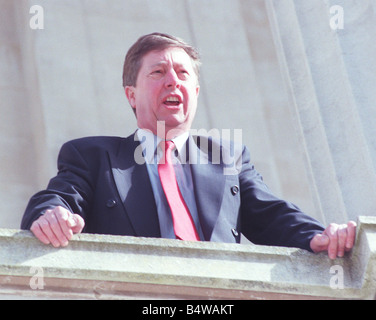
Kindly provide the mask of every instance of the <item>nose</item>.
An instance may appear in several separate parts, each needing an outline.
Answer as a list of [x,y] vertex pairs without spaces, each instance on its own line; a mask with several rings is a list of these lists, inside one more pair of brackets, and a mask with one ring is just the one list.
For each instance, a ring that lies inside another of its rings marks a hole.
[[165,84],[167,88],[180,88],[181,85],[180,80],[175,70],[169,70],[171,71],[167,72],[165,79],[166,79]]

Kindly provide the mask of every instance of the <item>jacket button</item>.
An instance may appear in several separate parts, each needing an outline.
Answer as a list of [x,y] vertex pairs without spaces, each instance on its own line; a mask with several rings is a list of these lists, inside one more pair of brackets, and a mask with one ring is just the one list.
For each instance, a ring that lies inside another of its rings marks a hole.
[[237,230],[233,228],[234,229],[231,229],[232,234],[236,237],[240,236],[239,235],[238,231]]
[[233,195],[236,195],[238,193],[239,189],[240,188],[236,185],[235,185],[231,187],[231,191]]
[[116,200],[112,199],[110,199],[106,202],[106,206],[109,208],[112,208],[116,206],[117,204]]

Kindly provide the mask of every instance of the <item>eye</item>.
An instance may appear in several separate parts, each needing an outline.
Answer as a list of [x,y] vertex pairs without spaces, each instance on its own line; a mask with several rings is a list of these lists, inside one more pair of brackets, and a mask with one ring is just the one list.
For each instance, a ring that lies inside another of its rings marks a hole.
[[179,73],[179,77],[183,79],[187,79],[189,76],[189,72],[187,70],[183,69],[182,69],[177,73]]
[[159,79],[163,77],[164,73],[163,69],[159,68],[157,69],[155,69],[150,72],[149,76],[155,79]]

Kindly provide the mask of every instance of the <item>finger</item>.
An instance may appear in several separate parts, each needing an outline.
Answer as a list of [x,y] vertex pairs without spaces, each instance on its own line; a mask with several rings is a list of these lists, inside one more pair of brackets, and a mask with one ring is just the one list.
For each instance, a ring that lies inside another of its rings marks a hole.
[[47,219],[43,216],[36,221],[36,222],[41,230],[47,238],[50,243],[55,247],[59,247],[60,246],[60,242],[59,241],[56,237],[50,226],[50,224]]
[[84,219],[79,215],[77,214],[72,214],[68,220],[68,223],[74,233],[80,233],[83,229],[85,225]]
[[328,249],[328,255],[330,259],[334,259],[337,257],[338,239],[338,233],[337,235],[338,225],[336,224],[330,224],[325,231],[325,232],[329,238],[330,244],[329,242]]
[[[61,227],[57,217],[56,218],[55,212],[54,210],[49,212],[44,215],[49,224],[50,229],[53,233],[58,242],[59,243],[53,242],[52,243],[55,247],[64,246],[68,245],[68,240],[64,234]],[[66,224],[65,221],[64,224]],[[43,231],[45,231],[44,228]]]
[[77,226],[76,219],[74,215],[75,214],[71,214],[68,219],[67,221],[67,225],[71,228],[75,228]]
[[30,230],[38,240],[45,244],[50,244],[50,242],[49,240],[43,232],[40,227],[38,221],[34,221],[30,228]]
[[347,225],[345,224],[343,224],[339,226],[337,232],[338,243],[337,254],[338,257],[343,257],[345,253],[345,248],[347,236]]
[[73,232],[70,226],[69,225],[68,221],[71,214],[69,211],[62,207],[57,207],[54,209],[54,213],[60,226],[61,230],[63,233],[66,239],[69,240],[72,238],[73,234]]
[[317,253],[322,251],[326,251],[328,247],[330,241],[328,236],[324,234],[318,234],[314,236],[314,237],[311,241],[310,245],[313,252]]
[[346,241],[345,250],[347,251],[351,250],[354,245],[356,236],[356,229],[357,225],[354,221],[350,221],[347,225],[347,237]]

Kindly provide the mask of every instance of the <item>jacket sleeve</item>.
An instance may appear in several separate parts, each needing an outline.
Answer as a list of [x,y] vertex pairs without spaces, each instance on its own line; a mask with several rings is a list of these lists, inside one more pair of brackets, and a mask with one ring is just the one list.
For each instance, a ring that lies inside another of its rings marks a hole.
[[298,207],[291,203],[278,198],[270,191],[263,181],[261,176],[250,162],[250,155],[248,150],[244,147],[242,155],[242,168],[240,174],[241,206],[241,230],[245,237],[255,244],[294,247],[300,248],[311,251],[310,242],[314,235],[323,231],[324,227],[317,221],[311,217],[303,213]]
[[73,213],[80,214],[85,220],[85,212],[88,212],[90,202],[93,193],[92,183],[90,180],[89,167],[85,159],[71,141],[67,142],[61,149],[58,158],[58,174],[50,180],[46,190],[41,191],[32,196],[26,208],[21,224],[21,229],[30,229],[32,223],[42,215],[45,210],[53,208],[57,206],[61,206]]

